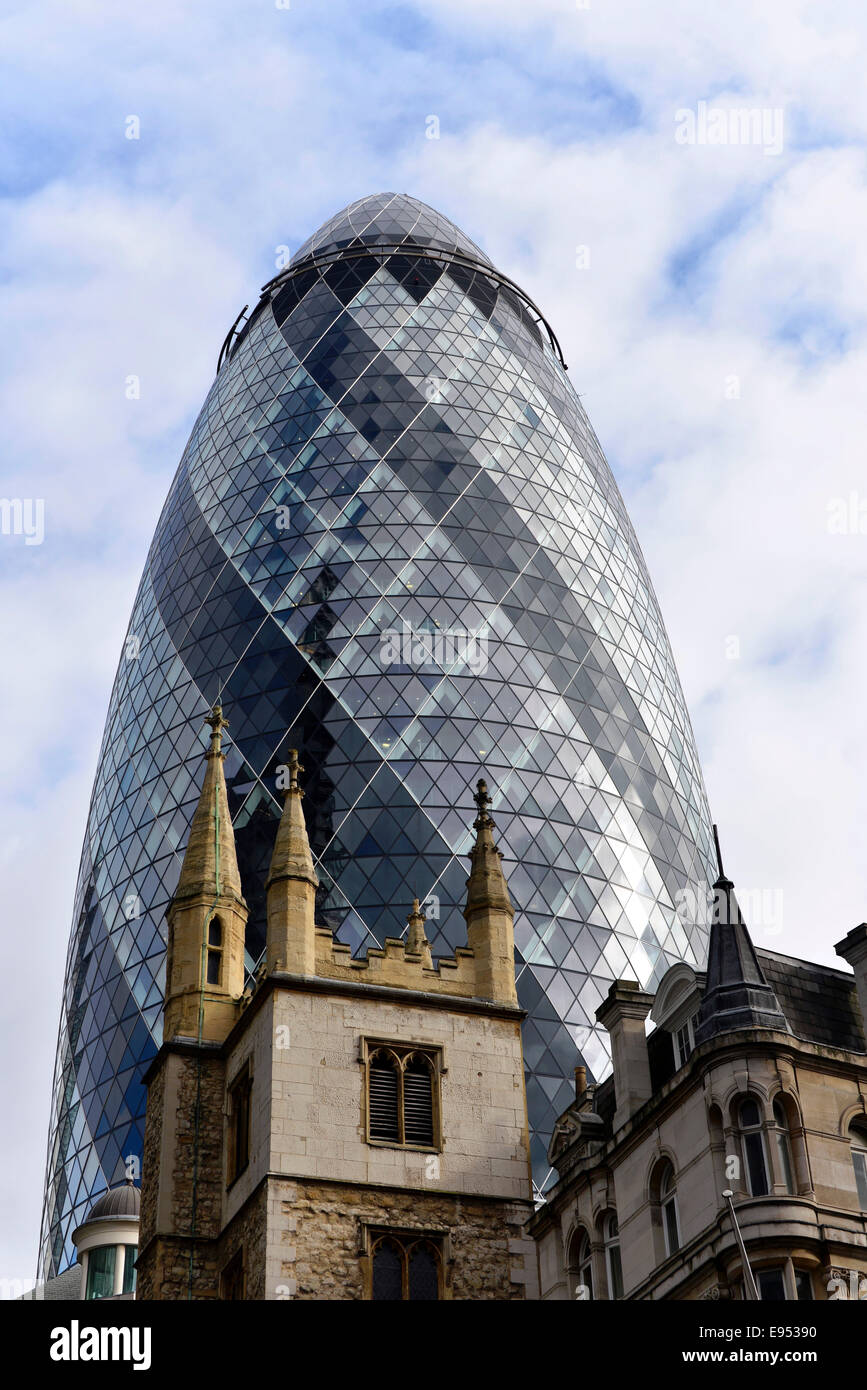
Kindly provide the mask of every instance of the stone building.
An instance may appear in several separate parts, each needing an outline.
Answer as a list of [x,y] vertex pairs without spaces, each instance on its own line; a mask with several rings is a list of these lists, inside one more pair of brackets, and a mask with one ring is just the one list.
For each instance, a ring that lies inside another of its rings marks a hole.
[[246,917],[224,782],[220,708],[216,709],[202,790],[169,918],[163,1045],[148,1071],[137,1298],[142,1299],[521,1299],[537,1296],[535,1246],[523,1229],[533,1209],[519,1009],[515,990],[513,912],[492,830],[486,786],[480,781],[466,902],[467,947],[434,963],[417,900],[404,939],[390,939],[358,960],[313,919],[317,884],[303,812],[296,754],[290,754],[288,787],[267,880],[267,953],[253,987],[245,989],[244,940]]
[[528,1226],[538,1245],[542,1299],[815,1299],[867,1296],[867,925],[860,924],[835,947],[856,975],[755,948],[721,863],[715,889],[707,974],[697,973],[684,963],[669,968],[654,998],[629,979],[614,982],[596,1015],[611,1036],[614,1075],[599,1087],[588,1085],[582,1068],[576,1072],[576,1099],[559,1119],[548,1153],[560,1179]]

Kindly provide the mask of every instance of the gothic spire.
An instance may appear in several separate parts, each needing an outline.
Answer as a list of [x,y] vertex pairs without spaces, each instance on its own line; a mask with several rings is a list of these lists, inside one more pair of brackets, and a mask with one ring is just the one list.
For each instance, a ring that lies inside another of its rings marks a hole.
[[494,823],[490,814],[491,799],[488,795],[486,782],[480,778],[474,798],[478,813],[472,825],[477,832],[475,843],[470,855],[471,869],[468,885],[467,903],[464,914],[468,921],[470,913],[483,908],[500,909],[512,913],[512,907],[501,863],[502,856],[493,843]]
[[788,1023],[775,993],[767,982],[734,892],[734,884],[724,873],[717,829],[713,826],[719,876],[714,885],[714,903],[710,933],[706,984],[695,1034],[697,1045],[722,1033],[758,1027],[789,1031]]
[[408,930],[405,940],[405,954],[421,955],[425,958],[425,962],[428,966],[432,965],[430,946],[426,936],[425,927],[425,917],[420,907],[419,898],[414,898],[412,910],[408,917]]
[[315,872],[302,804],[303,793],[298,783],[298,775],[304,771],[298,760],[297,750],[291,749],[288,756],[289,785],[286,791],[283,810],[276,837],[266,888],[278,879],[286,877],[306,880],[317,888],[319,880]]
[[280,972],[308,976],[316,974],[315,899],[319,881],[314,868],[302,804],[303,793],[298,784],[298,776],[304,770],[299,763],[296,749],[291,749],[288,760],[289,780],[266,885],[267,897],[267,927],[266,956],[268,973]]
[[484,780],[479,780],[474,800],[478,811],[473,824],[476,831],[476,840],[470,855],[471,865],[464,916],[467,923],[468,945],[473,952],[476,963],[478,992],[480,997],[515,1006],[517,1002],[515,985],[513,911],[501,862],[502,856],[493,843],[494,824],[490,814],[491,803]]
[[207,718],[212,730],[206,768],[199,800],[192,822],[174,902],[200,894],[218,897],[229,893],[241,899],[241,884],[237,861],[234,835],[228,805],[223,763],[225,755],[222,751],[222,730],[229,725],[218,702]]

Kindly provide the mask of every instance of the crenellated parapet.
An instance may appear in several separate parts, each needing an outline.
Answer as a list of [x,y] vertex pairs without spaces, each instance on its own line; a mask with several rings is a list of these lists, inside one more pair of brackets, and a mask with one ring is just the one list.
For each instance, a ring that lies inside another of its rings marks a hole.
[[[468,948],[457,948],[453,956],[432,958],[426,938],[421,949],[413,949],[414,944],[410,933],[404,939],[386,938],[382,948],[370,948],[363,956],[354,958],[349,946],[334,941],[332,932],[317,926],[315,945],[316,975],[335,980],[345,980],[468,998],[486,997],[482,994],[483,981],[475,952]],[[410,932],[419,913],[419,904],[417,899],[409,918]]]

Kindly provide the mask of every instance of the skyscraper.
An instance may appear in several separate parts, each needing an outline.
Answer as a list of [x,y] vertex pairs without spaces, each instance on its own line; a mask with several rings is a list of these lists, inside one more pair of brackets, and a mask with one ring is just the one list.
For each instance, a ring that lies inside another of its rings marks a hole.
[[298,747],[305,769],[307,820],[320,883],[317,917],[356,950],[402,933],[413,897],[425,900],[433,951],[461,944],[472,788],[484,773],[496,790],[494,816],[512,891],[536,1180],[548,1178],[545,1150],[553,1121],[568,1102],[576,1062],[601,1075],[609,1060],[593,1015],[611,979],[629,974],[651,988],[676,959],[700,966],[705,932],[678,916],[678,895],[690,882],[703,891],[712,871],[709,815],[687,711],[655,596],[618,488],[566,371],[555,335],[527,296],[452,224],[421,202],[385,193],[356,202],[324,225],[265,288],[252,314],[234,325],[164,506],[142,577],[111,698],[84,842],[61,1015],[41,1248],[42,1274],[56,1273],[72,1259],[70,1235],[95,1195],[122,1176],[128,1156],[140,1154],[145,1098],[139,1077],[156,1047],[164,977],[164,912],[176,885],[206,742],[199,721],[219,696],[228,718],[226,774],[244,892],[249,904],[248,967],[254,968],[264,942],[264,886],[289,747]]

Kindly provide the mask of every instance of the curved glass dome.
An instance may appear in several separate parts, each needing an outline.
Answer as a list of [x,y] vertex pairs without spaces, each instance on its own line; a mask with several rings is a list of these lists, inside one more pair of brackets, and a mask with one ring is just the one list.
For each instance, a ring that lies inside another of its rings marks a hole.
[[418,246],[454,253],[491,265],[486,255],[449,220],[427,205],[405,195],[383,193],[367,197],[351,204],[329,220],[300,247],[290,263],[296,266],[311,255],[319,256],[369,245],[403,245],[408,251]]
[[[43,1273],[61,1270],[71,1258],[70,1234],[98,1194],[121,1179],[141,1147],[145,1098],[140,1075],[160,1040],[165,910],[174,889],[203,770],[204,716],[219,694],[230,722],[226,773],[249,920],[250,965],[264,945],[264,884],[279,812],[276,776],[291,746],[301,749],[309,829],[321,884],[318,917],[357,950],[403,932],[412,897],[426,898],[432,946],[444,953],[465,942],[464,900],[475,781],[487,777],[516,916],[517,969],[537,1183],[549,1178],[545,1152],[553,1121],[573,1096],[573,1066],[583,1060],[597,1081],[608,1069],[608,1040],[594,1016],[612,978],[630,975],[651,988],[675,960],[701,965],[706,939],[677,916],[678,892],[712,879],[711,826],[689,719],[656,598],[614,478],[556,351],[528,302],[449,221],[412,198],[387,194],[359,201],[327,222],[268,288],[242,331],[230,337],[174,479],[149,552],[111,698],[83,848],[62,1008],[42,1243]],[[348,251],[321,265],[309,253]]]

